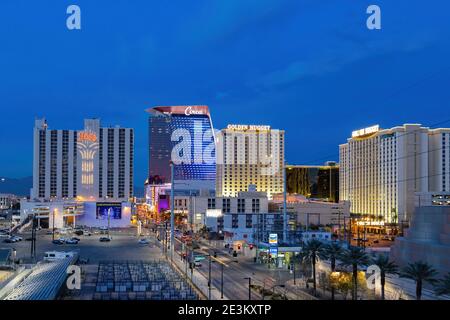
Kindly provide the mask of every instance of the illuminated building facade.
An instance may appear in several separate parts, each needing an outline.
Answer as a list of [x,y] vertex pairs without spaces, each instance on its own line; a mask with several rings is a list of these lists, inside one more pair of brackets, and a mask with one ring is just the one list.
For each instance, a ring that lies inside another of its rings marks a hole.
[[340,151],[339,188],[340,200],[348,200],[351,204],[351,212],[356,213],[375,216],[387,223],[396,223],[409,222],[414,209],[414,200],[415,192],[442,191],[448,191],[449,181],[450,129],[432,129],[416,124],[407,124],[389,129],[380,129],[378,125],[353,132],[347,143],[340,145]]
[[146,110],[149,114],[149,170],[147,184],[152,185],[171,183],[171,174],[170,161],[174,162],[174,176],[175,184],[185,189],[214,189],[216,170],[215,139],[209,110],[207,106],[166,106],[162,107],[156,107]]
[[339,202],[339,166],[334,162],[328,162],[322,166],[290,165],[286,165],[286,186],[288,194],[293,194],[302,195],[308,198],[315,199],[319,199],[323,201],[335,202]]
[[50,130],[45,119],[35,121],[34,137],[33,187],[31,193],[31,199],[50,200],[64,199],[99,200],[113,199],[119,201],[127,201],[133,194],[133,180],[134,134],[133,129],[116,127],[112,128],[101,128],[99,119],[86,119],[84,123],[85,127],[83,131],[69,130]]
[[236,197],[240,191],[247,191],[250,185],[255,186],[257,192],[266,192],[270,200],[273,193],[283,193],[284,144],[284,130],[271,129],[270,126],[246,125],[230,125],[225,129],[221,130],[217,139],[217,167],[216,190],[218,197]]

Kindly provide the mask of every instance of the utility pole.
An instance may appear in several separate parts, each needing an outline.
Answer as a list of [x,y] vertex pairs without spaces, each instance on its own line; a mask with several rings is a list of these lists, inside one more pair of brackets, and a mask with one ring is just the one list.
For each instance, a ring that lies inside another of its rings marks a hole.
[[294,280],[293,278],[294,287],[296,284],[296,276],[295,261],[295,254],[294,252],[293,261],[292,267],[293,269],[293,274]]
[[287,194],[286,185],[287,187],[286,178],[286,164],[287,163],[283,162],[282,171],[283,169],[283,243],[286,244],[287,244]]
[[53,221],[52,222],[53,228],[52,237],[52,241],[56,240],[55,239],[55,212],[56,208],[54,208],[52,214],[53,212],[53,218],[52,216]]
[[223,289],[224,281],[224,265],[225,264],[221,263],[221,299],[223,299],[224,295]]
[[32,262],[36,261],[35,260],[36,254],[36,221],[37,223],[36,219],[35,214],[33,214],[32,219],[32,233],[31,250],[31,254]]
[[108,208],[108,215],[107,219],[108,217],[107,223],[108,221],[108,228],[107,230],[108,234],[108,238],[110,238],[110,222],[111,208]]
[[171,173],[171,196],[170,194],[171,200],[171,205],[170,226],[170,233],[171,231],[170,239],[170,243],[171,259],[173,259],[174,243],[174,232],[175,214],[174,209],[175,211],[174,191],[174,165],[173,161],[170,161]]
[[209,255],[209,265],[208,269],[209,267],[208,276],[208,300],[211,300],[211,266],[212,262],[211,259],[211,255]]
[[339,207],[338,214],[338,239],[340,242],[341,238],[341,218],[340,220],[341,216],[341,211]]

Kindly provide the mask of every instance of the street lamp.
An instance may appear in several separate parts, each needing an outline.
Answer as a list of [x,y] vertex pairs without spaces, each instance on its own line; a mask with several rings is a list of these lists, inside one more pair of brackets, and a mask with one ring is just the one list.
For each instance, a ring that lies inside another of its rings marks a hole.
[[171,258],[173,261],[174,241],[174,226],[175,220],[174,222],[175,216],[175,211],[174,213],[175,208],[174,193],[174,165],[173,161],[170,161],[171,173],[171,196],[170,194],[171,200],[171,205],[170,226],[170,233],[171,231],[170,240],[170,244]]
[[248,279],[248,292],[249,300],[251,300],[251,277],[246,277],[243,279]]
[[56,240],[55,239],[55,214],[56,208],[54,208],[52,212],[52,226],[53,230],[52,233],[52,241]]

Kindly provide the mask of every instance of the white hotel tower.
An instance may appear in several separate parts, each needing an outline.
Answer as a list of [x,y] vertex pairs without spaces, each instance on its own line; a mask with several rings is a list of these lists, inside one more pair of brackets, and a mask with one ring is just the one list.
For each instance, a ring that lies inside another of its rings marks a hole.
[[31,199],[46,200],[69,200],[73,199],[93,201],[108,199],[120,201],[127,201],[133,194],[133,164],[134,134],[133,129],[116,127],[110,128],[101,128],[99,119],[87,119],[83,122],[85,127],[83,131],[69,130],[49,130],[45,119],[35,120],[34,137],[33,186],[31,193]]
[[216,152],[217,152],[216,191],[218,197],[236,197],[240,191],[248,191],[248,187],[252,185],[256,187],[255,191],[262,192],[266,192],[269,199],[272,199],[272,194],[283,193],[284,150],[284,130],[271,129],[270,126],[248,125],[228,125],[227,129],[222,129],[216,137],[217,141]]
[[432,129],[416,124],[406,124],[389,129],[381,129],[377,126],[359,130],[353,132],[347,143],[340,145],[340,200],[347,200],[351,202],[351,212],[370,215],[381,216],[386,223],[399,223],[409,221],[415,205],[415,192],[441,192],[450,190],[450,129]]

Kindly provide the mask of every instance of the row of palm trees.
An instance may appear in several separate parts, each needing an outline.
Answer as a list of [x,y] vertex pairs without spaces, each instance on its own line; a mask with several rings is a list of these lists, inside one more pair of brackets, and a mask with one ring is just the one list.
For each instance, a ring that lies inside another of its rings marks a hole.
[[[358,271],[360,267],[372,264],[377,266],[380,270],[381,300],[385,300],[385,285],[386,275],[391,274],[397,274],[401,277],[412,279],[416,284],[416,299],[420,301],[422,294],[422,289],[425,282],[434,285],[435,291],[438,295],[450,294],[450,272],[441,280],[436,279],[438,272],[431,266],[425,262],[421,261],[410,263],[400,271],[398,266],[394,263],[385,255],[378,255],[373,259],[360,247],[351,246],[346,249],[336,242],[326,243],[313,239],[304,244],[301,255],[304,262],[311,263],[313,276],[313,283],[314,295],[317,291],[316,270],[316,262],[320,259],[328,260],[331,265],[331,273],[335,272],[337,263],[345,267],[351,267],[352,273],[352,299],[357,300],[358,280]],[[335,288],[331,284],[331,299],[334,300],[335,296]]]

